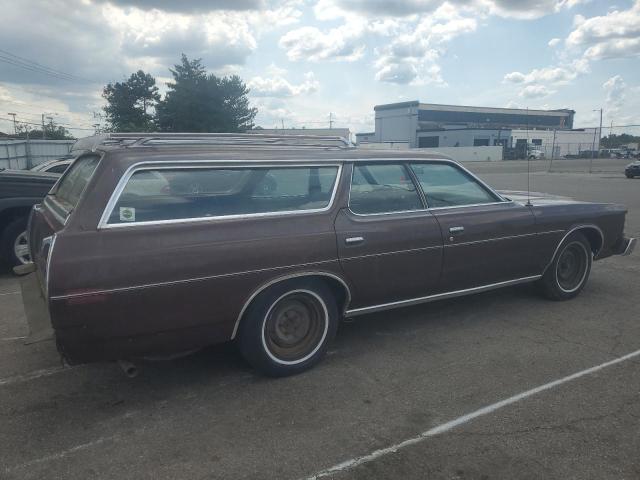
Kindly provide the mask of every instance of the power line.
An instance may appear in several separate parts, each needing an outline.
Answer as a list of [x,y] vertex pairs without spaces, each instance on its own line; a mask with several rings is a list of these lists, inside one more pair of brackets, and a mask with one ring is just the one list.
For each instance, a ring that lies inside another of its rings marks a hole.
[[[94,128],[86,128],[78,127],[67,124],[53,124],[56,125],[65,126],[69,129],[76,130],[81,130],[94,131]],[[40,123],[29,122],[20,120],[16,120],[16,123],[36,126],[41,127]],[[3,117],[0,120],[1,121],[3,121],[11,123],[14,121],[13,120]]]
[[42,74],[69,81],[78,80],[86,82],[90,82],[90,80],[59,70],[48,67],[36,62],[20,56],[11,53],[0,48],[0,61],[6,63],[22,68],[26,70]]

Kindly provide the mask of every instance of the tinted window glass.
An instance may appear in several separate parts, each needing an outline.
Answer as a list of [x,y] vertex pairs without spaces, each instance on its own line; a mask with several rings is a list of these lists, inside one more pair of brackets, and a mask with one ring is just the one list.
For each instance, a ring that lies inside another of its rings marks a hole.
[[417,163],[411,165],[425,194],[429,207],[441,207],[488,203],[499,201],[493,194],[464,171],[450,164],[422,163]]
[[72,164],[63,176],[54,194],[55,199],[69,212],[76,207],[81,195],[92,176],[99,162],[99,157],[95,156],[87,156],[78,159]]
[[352,180],[349,207],[356,214],[370,214],[417,210],[423,208],[421,201],[414,184],[404,166],[395,164],[370,164],[366,165],[355,165]]
[[47,167],[46,172],[53,173],[63,173],[67,169],[69,165],[67,164],[59,164],[61,165],[56,165],[48,168]]
[[321,167],[266,167],[244,168],[181,168],[142,170],[135,172],[129,180],[110,215],[109,224],[121,223],[200,218],[249,214],[312,210],[329,206],[337,176],[338,166]]

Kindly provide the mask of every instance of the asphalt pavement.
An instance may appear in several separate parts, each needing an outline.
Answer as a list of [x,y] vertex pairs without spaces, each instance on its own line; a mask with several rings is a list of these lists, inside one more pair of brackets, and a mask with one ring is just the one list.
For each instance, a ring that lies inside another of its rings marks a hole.
[[[22,345],[27,332],[17,280],[8,273],[0,274],[0,479],[294,479],[319,478],[356,479],[640,479],[640,251],[629,257],[615,257],[595,263],[587,286],[579,297],[569,302],[551,302],[539,297],[529,285],[359,317],[342,325],[326,359],[312,371],[282,380],[262,377],[245,364],[232,344],[214,347],[182,359],[144,364],[137,379],[129,379],[113,364],[63,367],[52,344]],[[621,203],[628,205],[627,234],[640,236],[640,179],[626,180],[621,169],[627,161],[596,160],[598,173],[589,174],[582,165],[548,171],[548,161],[531,162],[529,182],[532,190],[572,196],[580,199]],[[522,190],[527,187],[526,161],[467,164],[498,189]]]

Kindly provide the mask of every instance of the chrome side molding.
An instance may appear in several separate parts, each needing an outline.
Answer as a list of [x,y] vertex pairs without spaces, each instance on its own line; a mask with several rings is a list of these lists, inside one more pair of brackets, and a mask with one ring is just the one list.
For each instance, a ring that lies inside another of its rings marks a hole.
[[395,308],[415,305],[434,301],[462,296],[475,293],[479,293],[508,286],[535,281],[542,277],[540,275],[536,275],[481,286],[465,289],[431,295],[427,296],[404,300],[382,304],[348,310],[345,313],[345,317],[351,317]]

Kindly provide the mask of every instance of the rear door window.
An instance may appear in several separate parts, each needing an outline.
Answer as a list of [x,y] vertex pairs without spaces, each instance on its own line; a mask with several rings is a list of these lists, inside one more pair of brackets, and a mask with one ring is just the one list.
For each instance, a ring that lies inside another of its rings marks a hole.
[[429,207],[434,208],[492,203],[501,200],[470,175],[454,165],[443,163],[413,163],[411,167],[416,176],[425,195]]
[[400,164],[355,164],[353,172],[349,204],[351,211],[357,214],[376,214],[411,211],[423,209],[423,205],[417,190],[406,167]]
[[159,168],[138,170],[131,175],[108,218],[107,224],[120,224],[209,218],[242,215],[271,214],[319,210],[329,206],[335,190],[339,166],[259,167],[235,167]]

